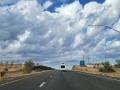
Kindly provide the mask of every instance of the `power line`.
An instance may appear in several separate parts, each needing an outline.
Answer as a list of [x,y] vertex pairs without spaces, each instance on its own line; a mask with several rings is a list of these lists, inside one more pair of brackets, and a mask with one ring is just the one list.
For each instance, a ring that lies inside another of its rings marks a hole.
[[104,25],[87,25],[90,26],[103,26],[111,29],[119,33],[120,33],[120,31],[117,30],[112,28],[113,27],[111,27]]

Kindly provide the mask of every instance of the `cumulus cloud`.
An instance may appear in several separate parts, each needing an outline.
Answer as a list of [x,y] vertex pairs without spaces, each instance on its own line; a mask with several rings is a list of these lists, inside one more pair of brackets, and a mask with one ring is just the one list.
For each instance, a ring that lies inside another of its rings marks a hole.
[[10,43],[9,48],[12,49],[19,49],[21,47],[21,43],[22,43],[29,37],[30,33],[29,31],[25,31],[25,33],[21,35],[18,35],[18,40],[14,40],[14,42],[12,43]]
[[[14,56],[22,58],[21,59],[21,60],[25,60],[24,58],[28,59],[31,58],[38,61],[39,62],[43,63],[64,62],[68,62],[81,59],[83,55],[87,55],[95,57],[103,55],[106,49],[107,54],[107,58],[111,58],[113,57],[120,58],[118,54],[120,52],[116,52],[116,50],[120,50],[119,45],[120,47],[120,43],[119,41],[120,39],[119,34],[112,30],[107,28],[101,27],[88,27],[89,24],[103,24],[119,30],[120,19],[119,21],[120,12],[118,3],[120,3],[120,1],[119,0],[115,0],[114,2],[111,0],[107,0],[103,3],[101,4],[96,2],[92,2],[88,3],[83,7],[79,2],[80,1],[76,1],[72,2],[74,3],[61,5],[60,7],[56,7],[55,12],[51,12],[46,10],[54,3],[50,1],[46,1],[43,5],[43,6],[35,0],[21,0],[10,6],[0,6],[0,48],[1,54],[3,54],[3,50],[6,55],[10,56],[11,54],[11,58],[7,58],[11,60]],[[114,40],[107,40],[107,38],[112,36],[116,36]]]
[[46,1],[43,6],[45,10],[46,9],[49,8],[51,6],[52,6],[53,3],[50,1]]
[[71,17],[75,18],[77,14],[80,10],[81,8],[82,10],[82,6],[77,2],[79,1],[76,1],[72,3],[72,4],[59,7],[60,8],[56,8],[56,12],[57,12],[64,16],[68,17],[72,18]]
[[6,5],[12,5],[18,2],[20,0],[0,0],[0,4],[1,6]]

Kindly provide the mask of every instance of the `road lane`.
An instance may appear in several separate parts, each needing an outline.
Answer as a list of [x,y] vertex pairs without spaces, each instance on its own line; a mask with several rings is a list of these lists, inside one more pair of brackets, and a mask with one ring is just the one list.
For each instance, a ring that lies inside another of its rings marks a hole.
[[38,90],[120,90],[120,82],[114,80],[114,81],[110,79],[107,79],[93,76],[86,74],[69,71],[67,72],[58,72],[54,75],[56,76],[51,77],[53,78],[46,82],[46,84],[41,88],[36,89]]
[[0,87],[0,90],[120,90],[120,82],[118,81],[97,77],[93,75],[89,75],[85,73],[76,72],[68,71],[64,72],[58,71],[53,71],[51,72],[43,73],[29,78],[27,79],[26,79],[13,83]]
[[[79,73],[74,72],[73,74],[73,72],[69,72],[70,74],[69,75],[69,79],[67,79],[69,83],[70,84],[71,84],[74,89],[75,90],[80,90],[82,87],[82,90],[120,90],[120,82],[113,80],[115,81],[108,79],[102,78],[94,76],[89,75],[85,73],[84,74],[79,72]],[[67,78],[68,73],[64,73],[65,78]],[[76,82],[76,84],[72,85],[74,84],[69,82]],[[74,76],[74,80],[73,78]]]
[[66,79],[63,74],[63,72],[57,71],[56,71],[51,78],[48,79],[43,87],[39,88],[39,87],[35,89],[38,90],[74,90],[70,88],[72,88],[66,80]]
[[2,86],[0,86],[0,90],[33,90],[37,87],[39,87],[37,86],[41,83],[48,77],[55,72],[50,71],[52,72],[47,72],[38,74],[29,78],[28,78],[18,81]]

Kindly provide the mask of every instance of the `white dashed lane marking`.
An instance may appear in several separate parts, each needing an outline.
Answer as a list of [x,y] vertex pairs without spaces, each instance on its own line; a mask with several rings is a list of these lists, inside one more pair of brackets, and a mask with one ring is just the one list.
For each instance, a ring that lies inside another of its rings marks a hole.
[[44,81],[39,87],[44,87],[42,86],[46,83]]
[[53,75],[50,75],[50,79],[52,76]]
[[[43,87],[46,82],[45,81],[38,87]],[[51,74],[47,80],[50,78],[52,78],[53,74],[52,76]]]

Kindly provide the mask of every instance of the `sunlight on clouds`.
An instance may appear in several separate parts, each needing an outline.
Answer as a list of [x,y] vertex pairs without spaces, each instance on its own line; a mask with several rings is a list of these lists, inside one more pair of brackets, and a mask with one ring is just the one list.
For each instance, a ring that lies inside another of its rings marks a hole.
[[64,16],[64,17],[68,17],[72,18],[76,17],[76,14],[80,11],[78,10],[82,9],[82,7],[79,3],[79,1],[75,1],[75,2],[69,5],[58,7],[60,8],[56,8],[56,12],[57,12]]
[[30,36],[30,32],[29,31],[25,31],[25,33],[21,35],[18,36],[18,40],[16,40],[12,43],[10,44],[9,48],[12,49],[19,49],[20,48],[22,43]]
[[[94,1],[86,4],[84,6],[79,3],[79,1],[76,1],[72,2],[74,3],[61,5],[60,7],[55,7],[55,12],[51,12],[47,10],[48,8],[54,4],[54,2],[50,1],[46,1],[43,5],[43,6],[35,0],[21,0],[10,6],[0,6],[0,50],[17,50],[16,53],[21,56],[21,58],[29,57],[33,56],[32,57],[41,62],[49,63],[55,61],[56,59],[59,63],[62,59],[62,61],[66,61],[77,60],[81,59],[83,55],[90,55],[94,57],[98,55],[104,54],[105,48],[103,47],[107,46],[107,52],[111,51],[111,54],[107,56],[111,58],[112,58],[111,55],[116,56],[116,58],[120,58],[120,56],[118,56],[118,53],[114,47],[119,47],[120,45],[120,41],[119,43],[120,38],[119,34],[112,30],[107,28],[107,29],[103,27],[88,27],[89,24],[102,24],[107,25],[115,29],[119,30],[120,22],[119,18],[120,14],[120,4],[119,6],[120,0],[107,0],[101,4]],[[114,35],[116,36],[114,40],[111,40],[107,41],[107,38]],[[117,50],[120,50],[120,48],[117,48]]]
[[113,47],[120,47],[120,41],[117,41],[115,42],[109,46]]
[[62,45],[63,45],[63,38],[60,38],[59,40],[59,44]]
[[19,41],[23,42],[30,36],[30,32],[28,31],[24,31],[26,32],[22,35],[19,35],[18,37]]
[[74,48],[78,46],[79,44],[83,42],[83,38],[82,34],[79,33],[79,34],[75,36],[75,41],[73,47]]

